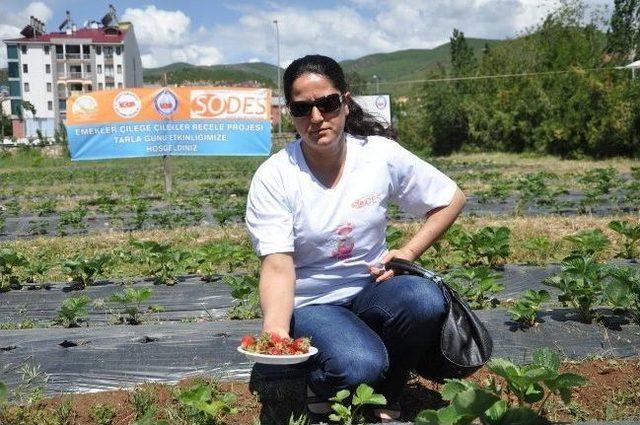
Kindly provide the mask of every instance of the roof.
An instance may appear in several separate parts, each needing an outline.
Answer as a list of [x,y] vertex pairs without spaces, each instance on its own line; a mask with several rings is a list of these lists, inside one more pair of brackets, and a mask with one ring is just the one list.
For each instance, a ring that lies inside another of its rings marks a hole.
[[65,33],[67,32],[55,32],[43,34],[37,37],[29,38],[25,37],[21,38],[3,40],[6,42],[40,42],[51,42],[52,39],[91,39],[92,42],[97,43],[119,43],[123,41],[128,30],[120,28],[115,30],[114,34],[108,34],[105,32],[105,28],[81,28],[70,34]]

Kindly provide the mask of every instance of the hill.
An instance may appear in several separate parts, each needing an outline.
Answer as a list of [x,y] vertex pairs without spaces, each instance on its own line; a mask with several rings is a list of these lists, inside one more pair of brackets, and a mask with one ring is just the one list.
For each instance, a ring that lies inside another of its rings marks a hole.
[[244,63],[225,65],[201,66],[197,66],[186,63],[175,63],[162,67],[144,69],[144,79],[145,83],[161,82],[165,73],[169,84],[183,84],[187,82],[195,82],[200,81],[234,83],[251,82],[256,81],[260,86],[275,87],[277,76],[277,69],[273,64],[259,63]]
[[[380,82],[380,92],[396,94],[408,94],[412,89],[412,84],[385,84],[390,82],[394,83],[415,80],[424,78],[428,71],[439,66],[449,67],[450,63],[450,42],[431,49],[412,49],[393,52],[368,55],[355,60],[347,60],[340,63],[346,72],[356,72],[366,81],[371,82],[373,88],[375,80],[372,76],[377,75]],[[487,43],[491,48],[502,41],[498,40],[467,38],[467,43],[479,54]]]
[[[406,94],[412,91],[412,84],[387,84],[424,78],[428,71],[438,66],[449,66],[450,45],[446,43],[433,49],[412,49],[387,53],[381,53],[369,55],[353,60],[347,60],[340,62],[346,73],[356,72],[364,82],[370,82],[370,91],[374,90],[375,81],[372,76],[377,75],[380,82],[380,91],[398,95]],[[144,82],[160,82],[166,72],[169,83],[182,84],[186,81],[236,82],[255,81],[268,87],[277,87],[277,68],[273,65],[262,63],[242,63],[229,65],[197,66],[184,63],[174,63],[163,67],[144,70]],[[467,38],[468,44],[477,52],[481,52],[485,45],[492,46],[502,41],[485,39]]]

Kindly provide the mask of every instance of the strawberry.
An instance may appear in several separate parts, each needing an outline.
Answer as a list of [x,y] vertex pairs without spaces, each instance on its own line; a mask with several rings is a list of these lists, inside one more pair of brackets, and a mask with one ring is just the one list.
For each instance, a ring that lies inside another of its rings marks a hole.
[[241,342],[241,347],[246,350],[254,344],[255,344],[255,338],[252,336],[250,335],[246,335],[242,337]]

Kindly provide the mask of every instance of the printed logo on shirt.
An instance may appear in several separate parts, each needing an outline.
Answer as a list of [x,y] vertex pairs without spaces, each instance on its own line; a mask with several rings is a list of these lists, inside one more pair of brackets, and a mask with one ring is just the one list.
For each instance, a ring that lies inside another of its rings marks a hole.
[[355,243],[354,238],[350,235],[353,230],[353,225],[348,222],[337,227],[335,231],[335,248],[332,253],[332,257],[341,260],[351,258]]
[[354,201],[351,205],[353,209],[358,209],[374,205],[376,205],[381,201],[382,197],[380,194],[374,193],[376,194],[371,194],[358,199]]

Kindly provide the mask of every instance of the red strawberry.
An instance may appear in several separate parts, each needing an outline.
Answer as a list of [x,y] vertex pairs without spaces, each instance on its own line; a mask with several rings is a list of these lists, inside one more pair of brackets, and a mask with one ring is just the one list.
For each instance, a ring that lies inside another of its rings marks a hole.
[[241,347],[246,350],[246,349],[254,344],[255,344],[255,339],[253,336],[249,335],[246,335],[242,337],[241,342]]

